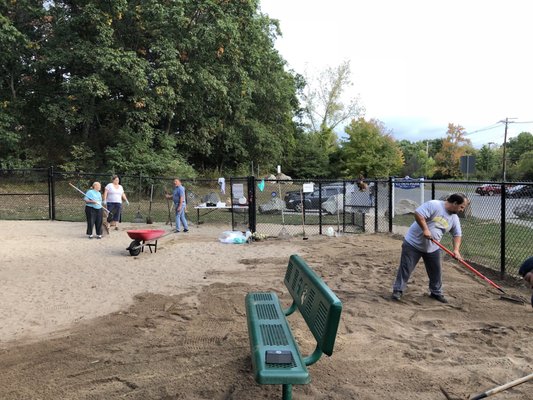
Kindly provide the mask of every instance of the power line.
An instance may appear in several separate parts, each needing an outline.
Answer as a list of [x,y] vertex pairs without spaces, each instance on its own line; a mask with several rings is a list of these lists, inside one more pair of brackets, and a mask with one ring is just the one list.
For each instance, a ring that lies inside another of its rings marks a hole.
[[[487,127],[483,128],[470,132],[465,133],[464,136],[468,136],[481,132],[494,129],[500,126],[506,122],[504,121],[498,121],[498,122],[494,124]],[[533,121],[507,121],[507,124],[532,124],[533,122]]]
[[469,132],[464,134],[464,136],[468,136],[473,134],[485,131],[493,129],[501,125],[502,122],[500,121],[488,127],[479,129],[475,131]]

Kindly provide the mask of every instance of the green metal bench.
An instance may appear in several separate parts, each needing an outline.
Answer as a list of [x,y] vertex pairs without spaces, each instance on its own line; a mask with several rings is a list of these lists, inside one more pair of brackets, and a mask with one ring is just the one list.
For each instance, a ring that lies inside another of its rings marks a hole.
[[[297,255],[292,255],[289,260],[284,281],[293,301],[290,307],[284,310],[281,306],[277,294],[273,292],[257,292],[247,293],[245,301],[252,362],[256,382],[260,384],[282,384],[282,400],[290,400],[292,396],[292,384],[308,384],[311,380],[307,367],[318,361],[322,354],[332,355],[342,308],[342,303],[316,273]],[[316,347],[313,353],[306,357],[302,356],[292,333],[286,317],[292,314],[297,308],[300,312],[316,341]]]

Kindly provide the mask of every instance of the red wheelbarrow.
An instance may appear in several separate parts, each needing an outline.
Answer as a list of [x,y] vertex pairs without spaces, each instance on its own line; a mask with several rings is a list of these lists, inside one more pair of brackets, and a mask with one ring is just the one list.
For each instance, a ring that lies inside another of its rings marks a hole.
[[146,245],[149,249],[151,254],[154,247],[153,253],[157,251],[157,244],[159,239],[172,233],[161,229],[142,229],[140,230],[130,230],[126,231],[129,237],[134,240],[130,244],[128,248],[125,249],[129,251],[131,256],[136,256],[143,252]]

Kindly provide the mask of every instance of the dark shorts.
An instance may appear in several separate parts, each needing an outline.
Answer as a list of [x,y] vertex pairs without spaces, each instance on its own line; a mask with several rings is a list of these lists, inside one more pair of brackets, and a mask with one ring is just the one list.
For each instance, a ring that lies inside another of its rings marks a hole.
[[107,203],[107,208],[110,212],[112,214],[108,215],[107,221],[109,222],[113,221],[118,222],[120,221],[122,204],[120,203]]

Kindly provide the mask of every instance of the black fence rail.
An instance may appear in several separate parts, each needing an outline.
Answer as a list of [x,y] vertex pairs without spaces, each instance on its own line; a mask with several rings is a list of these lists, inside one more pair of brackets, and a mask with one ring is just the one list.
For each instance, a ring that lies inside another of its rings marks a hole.
[[[213,179],[181,180],[186,190],[188,220],[194,226],[207,224],[220,226],[222,230],[250,230],[269,237],[300,236],[320,234],[335,235],[388,232],[404,234],[414,220],[412,214],[418,205],[430,199],[445,199],[450,193],[464,192],[472,202],[461,218],[463,233],[462,255],[470,262],[489,268],[501,274],[516,275],[521,262],[531,255],[531,243],[533,239],[533,182],[497,182],[447,181],[407,179],[365,180],[365,186],[356,180],[293,180],[257,179],[251,176]],[[29,170],[0,170],[0,219],[85,221],[83,196],[71,187],[69,183],[86,192],[94,181],[101,181],[102,189],[112,180],[109,174],[62,172],[50,168]],[[164,195],[173,192],[173,177],[151,177],[140,174],[119,176],[130,203],[123,208],[122,220],[126,222],[148,222],[174,224],[173,202]],[[451,241],[445,234],[444,245],[451,248]]]
[[49,169],[22,169],[18,170],[0,170],[0,219],[36,220],[53,219],[50,206],[52,195],[51,182],[49,174]]

